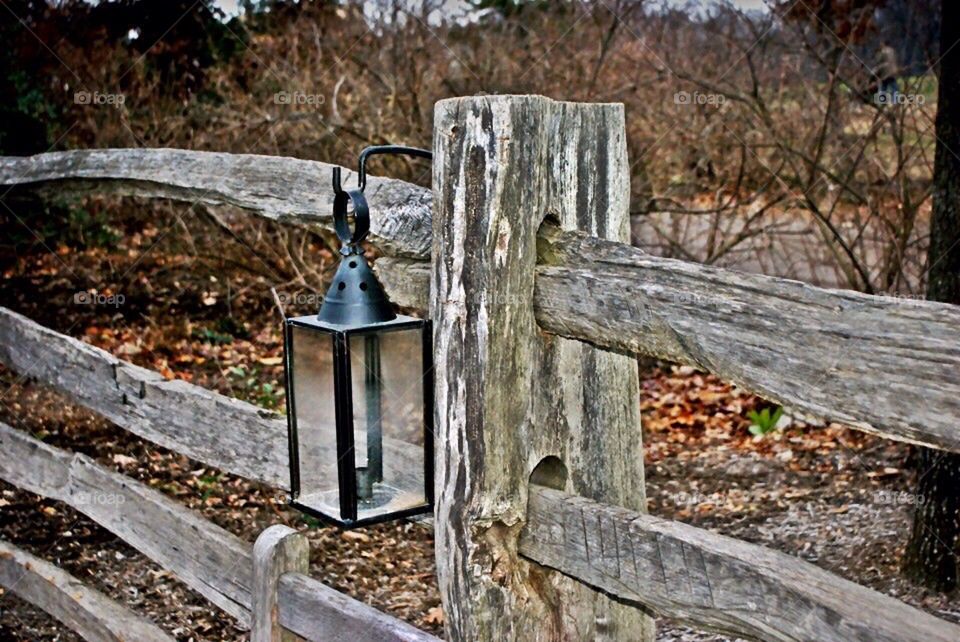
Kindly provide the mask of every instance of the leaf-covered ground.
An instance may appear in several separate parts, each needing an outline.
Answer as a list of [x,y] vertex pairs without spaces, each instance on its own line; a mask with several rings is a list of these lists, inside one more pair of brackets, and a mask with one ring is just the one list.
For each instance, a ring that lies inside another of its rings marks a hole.
[[[848,578],[907,601],[944,618],[960,621],[960,600],[925,593],[899,580],[897,569],[910,524],[912,478],[907,447],[834,425],[822,425],[786,415],[779,429],[761,438],[750,434],[748,412],[765,406],[764,402],[715,378],[680,366],[646,364],[641,390],[649,511],[794,554]],[[194,255],[153,251],[163,233],[149,225],[109,249],[71,250],[58,246],[5,259],[0,290],[4,306],[140,365],[280,411],[283,407],[280,318],[269,280],[244,269],[201,271]],[[436,634],[441,634],[443,618],[434,572],[432,534],[422,526],[403,522],[342,533],[287,509],[278,491],[213,470],[130,435],[39,384],[0,367],[0,419],[53,445],[88,454],[104,465],[158,489],[250,542],[270,523],[287,523],[306,532],[312,542],[311,574],[332,586]],[[161,625],[180,640],[237,640],[245,638],[229,619],[180,582],[97,525],[63,505],[43,499],[0,483],[0,537],[54,563]],[[72,640],[77,638],[51,618],[6,592],[0,598],[0,640]],[[720,639],[661,621],[658,635],[661,640]],[[124,303],[115,306],[76,303],[76,293],[124,294]]]

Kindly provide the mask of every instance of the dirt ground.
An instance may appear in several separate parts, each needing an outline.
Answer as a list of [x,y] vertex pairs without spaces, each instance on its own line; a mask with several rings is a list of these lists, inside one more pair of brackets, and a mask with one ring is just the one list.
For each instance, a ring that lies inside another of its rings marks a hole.
[[[747,412],[765,405],[761,400],[713,377],[667,364],[642,365],[643,438],[646,446],[646,478],[649,511],[801,557],[842,576],[898,598],[945,619],[960,622],[960,598],[931,595],[898,579],[898,564],[911,522],[913,476],[908,447],[840,427],[787,418],[782,429],[761,438],[749,434]],[[145,367],[282,411],[279,318],[266,285],[242,273],[203,276],[191,261],[147,249],[156,246],[157,230],[148,228],[111,250],[36,252],[3,265],[1,304]],[[431,531],[406,521],[341,533],[287,508],[277,491],[213,470],[134,437],[35,382],[0,368],[0,420],[58,447],[80,452],[171,496],[249,542],[268,524],[285,523],[305,531],[311,542],[311,574],[327,584],[435,634],[442,635],[443,616],[435,577]],[[177,580],[99,526],[65,506],[0,483],[0,537],[59,566],[160,625],[179,640],[244,640],[232,621]],[[5,591],[0,598],[0,640],[73,640],[78,638],[50,617]],[[94,283],[100,293],[123,292],[128,296],[120,308],[74,304],[74,293]],[[725,640],[659,621],[658,640]]]

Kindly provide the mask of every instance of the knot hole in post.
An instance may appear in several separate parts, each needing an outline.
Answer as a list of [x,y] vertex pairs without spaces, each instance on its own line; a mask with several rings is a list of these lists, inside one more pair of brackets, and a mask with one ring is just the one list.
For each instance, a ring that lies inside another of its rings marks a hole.
[[552,264],[557,262],[557,258],[553,253],[551,240],[557,233],[561,231],[561,221],[558,213],[554,212],[547,212],[539,224],[536,238],[537,254],[538,263]]
[[566,467],[562,461],[557,457],[551,455],[544,458],[539,462],[532,472],[529,479],[530,484],[542,486],[556,490],[561,491],[565,489],[568,475]]

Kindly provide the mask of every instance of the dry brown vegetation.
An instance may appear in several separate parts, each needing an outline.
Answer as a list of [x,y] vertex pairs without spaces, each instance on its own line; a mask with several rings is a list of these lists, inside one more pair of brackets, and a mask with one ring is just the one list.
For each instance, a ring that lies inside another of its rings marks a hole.
[[[134,57],[122,44],[95,46],[80,42],[57,50],[70,72],[54,67],[50,80],[66,102],[77,85],[125,94],[122,107],[70,104],[50,136],[66,147],[158,146],[304,157],[352,165],[363,145],[393,142],[430,146],[433,102],[445,97],[483,93],[539,93],[563,100],[624,102],[633,174],[635,242],[658,253],[873,292],[922,293],[933,142],[934,83],[931,69],[902,79],[900,92],[917,99],[910,105],[877,105],[872,54],[860,33],[840,37],[775,15],[749,16],[723,5],[698,22],[682,11],[655,11],[653,2],[606,1],[538,4],[502,15],[491,11],[472,24],[436,23],[431,1],[418,12],[404,11],[398,1],[374,23],[359,3],[290,5],[224,28],[238,42],[236,55],[193,74],[160,73],[151,56]],[[316,284],[314,254],[299,236],[274,229],[231,226],[260,254],[253,267],[275,280]],[[425,184],[430,176],[424,164],[395,159],[376,169]],[[276,93],[301,94],[311,105],[276,104]]]

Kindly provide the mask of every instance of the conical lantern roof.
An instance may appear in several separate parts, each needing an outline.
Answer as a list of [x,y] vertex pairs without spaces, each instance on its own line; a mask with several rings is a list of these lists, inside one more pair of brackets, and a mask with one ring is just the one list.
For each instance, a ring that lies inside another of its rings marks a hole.
[[364,326],[394,320],[396,315],[382,287],[364,257],[358,254],[350,254],[343,257],[318,314],[318,319],[326,323],[348,326]]

